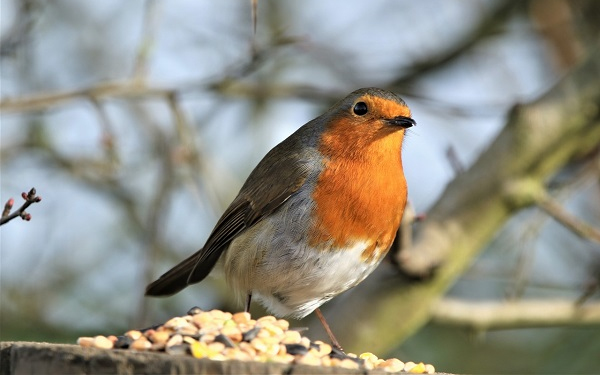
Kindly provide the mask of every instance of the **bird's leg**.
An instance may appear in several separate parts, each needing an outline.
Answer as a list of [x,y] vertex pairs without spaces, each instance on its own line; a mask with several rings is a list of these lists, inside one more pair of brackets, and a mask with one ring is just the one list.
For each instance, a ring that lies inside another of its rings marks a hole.
[[343,352],[343,350],[341,346],[335,337],[319,308],[318,307],[315,311],[315,313],[316,313],[331,341],[333,346]]
[[252,297],[252,293],[248,293],[247,295],[245,307],[245,312],[250,312],[250,306]]

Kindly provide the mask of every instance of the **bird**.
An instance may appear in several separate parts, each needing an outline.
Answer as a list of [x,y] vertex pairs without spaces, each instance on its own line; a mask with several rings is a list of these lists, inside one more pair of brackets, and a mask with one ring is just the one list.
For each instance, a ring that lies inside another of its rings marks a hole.
[[404,100],[393,92],[373,87],[355,90],[323,113],[304,125],[268,152],[250,174],[237,195],[220,218],[201,249],[179,263],[146,287],[145,296],[168,296],[203,280],[215,267],[222,271],[229,286],[248,312],[253,297],[275,316],[300,319],[315,312],[335,348],[342,349],[320,310],[320,306],[345,291],[356,286],[375,270],[390,249],[400,225],[407,199],[407,185],[403,169],[401,153],[403,140],[408,129],[417,124]]

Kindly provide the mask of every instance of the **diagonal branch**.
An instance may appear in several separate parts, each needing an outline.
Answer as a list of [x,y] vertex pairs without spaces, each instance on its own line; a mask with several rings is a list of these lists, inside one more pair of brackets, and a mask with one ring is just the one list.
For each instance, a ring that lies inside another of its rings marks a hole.
[[523,7],[524,3],[512,1],[502,1],[497,4],[496,8],[481,18],[467,37],[461,38],[453,45],[434,55],[428,55],[419,60],[415,61],[404,73],[390,85],[399,92],[402,92],[416,80],[431,72],[447,67],[453,61],[464,56],[465,52],[471,50],[480,43],[497,34],[502,25],[510,20],[510,16],[519,8]]
[[560,204],[550,197],[547,193],[542,193],[536,200],[537,205],[548,214],[574,233],[581,237],[595,242],[600,243],[600,230],[580,220],[566,212]]

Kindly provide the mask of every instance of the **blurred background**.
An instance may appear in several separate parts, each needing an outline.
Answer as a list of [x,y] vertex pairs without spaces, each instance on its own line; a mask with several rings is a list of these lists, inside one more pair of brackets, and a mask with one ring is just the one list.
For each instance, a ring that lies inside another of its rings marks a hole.
[[[252,1],[149,0],[145,1],[2,0],[0,9],[1,117],[0,204],[14,197],[16,209],[24,202],[19,195],[34,186],[43,200],[27,209],[32,221],[12,220],[0,228],[0,339],[74,343],[81,335],[118,334],[184,314],[192,306],[238,310],[223,280],[212,278],[167,299],[143,299],[144,285],[202,246],[210,231],[251,170],[269,149],[354,89],[373,85],[397,92],[409,105],[419,126],[410,130],[402,150],[412,206],[423,219],[414,225],[416,241],[436,201],[460,210],[460,203],[443,194],[447,185],[468,172],[511,121],[513,110],[544,97],[590,61],[598,66],[599,4],[594,1],[537,0],[521,1],[432,0],[420,1],[256,1],[257,11],[253,19]],[[509,218],[493,225],[493,235],[472,251],[458,275],[442,282],[423,301],[406,303],[421,316],[407,332],[383,347],[366,345],[383,333],[371,328],[369,338],[357,335],[341,344],[358,352],[377,350],[376,355],[431,363],[440,371],[463,373],[597,373],[600,369],[600,315],[599,311],[600,246],[593,236],[600,226],[600,168],[597,132],[592,131],[580,153],[554,148],[563,158],[545,172],[543,183],[560,213],[552,216],[534,205],[510,209]],[[372,324],[379,315],[353,315],[346,302],[361,303],[370,289],[405,283],[427,288],[428,278],[400,276],[402,268],[386,261],[376,279],[331,301],[324,310],[330,322],[345,311],[343,329]],[[490,317],[509,303],[534,309],[526,323],[517,314],[500,324],[478,327],[474,319],[483,303],[491,303]],[[578,108],[589,108],[588,120],[599,126],[598,107],[600,76],[591,75],[582,89],[573,81],[573,92],[594,92],[582,106],[571,106],[573,119],[582,115]],[[559,315],[555,322],[542,319],[547,312],[578,306],[591,308],[586,322]],[[593,234],[572,231],[551,217],[566,212]],[[457,318],[441,316],[450,301],[465,304],[467,313]],[[310,317],[295,326],[310,326],[309,337],[326,337]],[[544,139],[548,131],[542,126],[519,137]],[[554,158],[553,152],[533,155],[540,162]],[[575,132],[565,122],[564,139]],[[265,313],[253,305],[253,314]]]

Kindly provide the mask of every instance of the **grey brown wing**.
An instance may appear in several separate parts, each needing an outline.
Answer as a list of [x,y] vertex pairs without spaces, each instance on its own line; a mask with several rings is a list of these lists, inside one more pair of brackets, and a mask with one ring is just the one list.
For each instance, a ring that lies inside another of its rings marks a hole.
[[165,273],[157,280],[147,286],[145,294],[151,296],[161,296],[174,294],[191,284],[202,281],[212,270],[223,252],[228,246],[231,241],[243,231],[274,211],[304,184],[310,172],[310,164],[302,161],[293,153],[285,155],[283,148],[275,148],[263,159],[251,174],[238,195],[219,220],[209,237],[204,247]]

